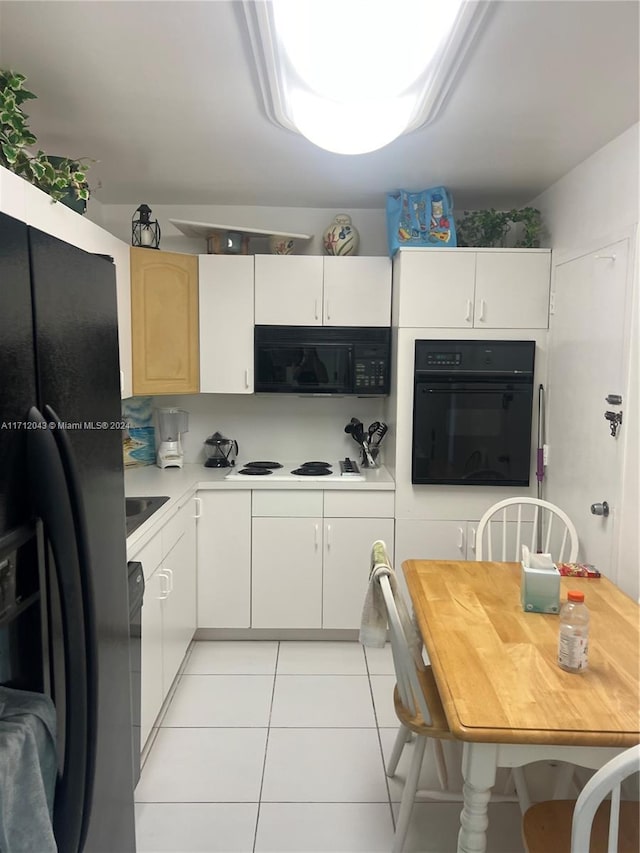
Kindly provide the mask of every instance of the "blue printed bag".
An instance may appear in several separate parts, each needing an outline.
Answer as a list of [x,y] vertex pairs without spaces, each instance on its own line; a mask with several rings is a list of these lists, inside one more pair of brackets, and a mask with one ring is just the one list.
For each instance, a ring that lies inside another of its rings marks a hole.
[[453,216],[453,205],[451,196],[445,187],[440,186],[417,192],[402,190],[387,194],[386,205],[386,213],[389,253],[392,258],[400,247],[453,247],[457,245],[455,227]]

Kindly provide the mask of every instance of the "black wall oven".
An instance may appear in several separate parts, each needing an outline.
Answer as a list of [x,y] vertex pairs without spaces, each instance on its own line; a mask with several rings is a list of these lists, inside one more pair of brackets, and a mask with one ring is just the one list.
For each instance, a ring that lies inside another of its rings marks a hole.
[[533,384],[535,349],[535,341],[495,341],[417,340],[415,346],[414,397],[412,459],[412,483],[488,486],[528,486],[530,473]]

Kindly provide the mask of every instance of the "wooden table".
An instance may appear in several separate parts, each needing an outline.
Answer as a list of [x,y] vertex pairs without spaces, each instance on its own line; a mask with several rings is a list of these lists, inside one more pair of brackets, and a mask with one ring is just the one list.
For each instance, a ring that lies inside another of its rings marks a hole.
[[562,578],[562,601],[568,589],[582,590],[591,615],[589,669],[581,674],[566,673],[557,666],[558,616],[523,612],[520,602],[520,565],[515,563],[410,560],[403,563],[404,575],[452,733],[463,743],[464,804],[458,841],[458,853],[482,853],[486,850],[487,806],[497,767],[517,767],[537,760],[556,759],[596,769],[624,748],[640,742],[639,606],[606,579]]

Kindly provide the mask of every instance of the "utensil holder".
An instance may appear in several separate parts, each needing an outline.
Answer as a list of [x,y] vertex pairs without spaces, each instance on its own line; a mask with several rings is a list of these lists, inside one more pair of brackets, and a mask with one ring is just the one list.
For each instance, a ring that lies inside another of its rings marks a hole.
[[374,461],[374,465],[372,467],[369,463],[363,448],[362,447],[361,453],[361,457],[360,466],[366,468],[378,468],[380,464],[378,460],[379,456],[379,448],[374,447],[370,447],[369,452]]

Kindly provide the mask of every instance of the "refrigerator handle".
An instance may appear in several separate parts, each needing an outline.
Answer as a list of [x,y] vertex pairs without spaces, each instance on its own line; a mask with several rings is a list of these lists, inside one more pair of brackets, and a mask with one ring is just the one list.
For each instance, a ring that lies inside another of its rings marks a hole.
[[98,706],[98,648],[95,598],[92,580],[91,558],[84,500],[74,452],[63,423],[51,406],[45,405],[42,412],[49,423],[53,422],[57,425],[52,432],[64,470],[75,530],[75,539],[79,562],[86,655],[86,693],[87,715],[86,751],[86,770],[80,849],[84,847],[87,835],[93,797],[97,748]]
[[83,616],[83,594],[80,578],[80,564],[76,537],[75,522],[62,461],[51,429],[40,411],[34,407],[29,410],[27,420],[34,426],[26,432],[27,468],[31,494],[35,511],[42,520],[55,562],[56,574],[61,614],[65,675],[64,681],[65,739],[62,770],[57,783],[54,812],[54,831],[59,851],[80,851],[84,810],[80,807],[85,801],[88,720],[85,627]]

